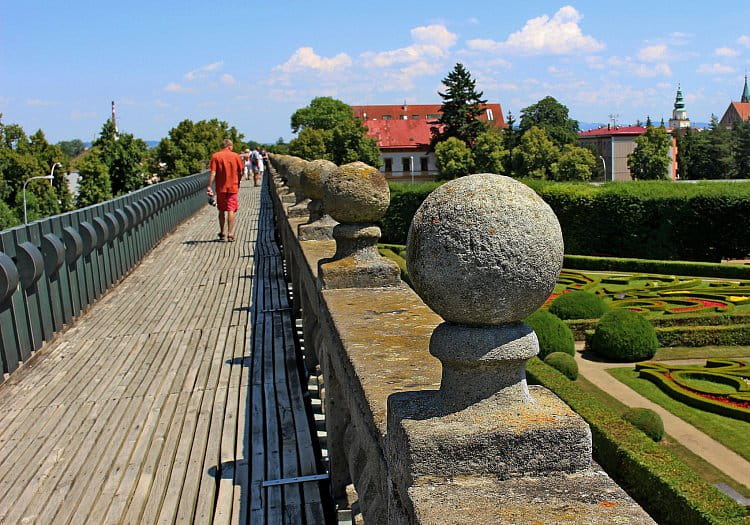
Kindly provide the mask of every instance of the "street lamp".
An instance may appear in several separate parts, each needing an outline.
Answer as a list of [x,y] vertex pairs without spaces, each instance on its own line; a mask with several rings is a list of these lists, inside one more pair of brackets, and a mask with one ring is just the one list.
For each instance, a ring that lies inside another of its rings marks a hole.
[[411,184],[414,184],[414,160],[413,156],[410,156],[410,168],[411,180]]
[[599,155],[600,160],[601,159],[603,167],[603,173],[604,181],[606,182],[607,179],[605,178],[607,177],[606,170],[606,165],[605,160],[603,156]]
[[51,171],[49,175],[32,177],[26,180],[23,186],[23,202],[24,220],[24,224],[28,224],[27,217],[26,185],[32,180],[37,179],[46,179],[52,181],[54,177],[54,171],[57,166],[62,167],[62,163],[56,162],[52,166]]

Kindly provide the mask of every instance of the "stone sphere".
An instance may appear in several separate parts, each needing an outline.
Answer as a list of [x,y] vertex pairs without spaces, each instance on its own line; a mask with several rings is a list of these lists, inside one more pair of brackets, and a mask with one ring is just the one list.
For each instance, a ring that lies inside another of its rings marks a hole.
[[348,224],[376,222],[382,218],[388,207],[390,199],[389,188],[384,176],[378,169],[361,162],[353,162],[339,167],[324,183],[324,207],[327,213],[338,222]]
[[303,171],[309,162],[296,156],[289,156],[286,160],[286,170],[289,184],[292,189],[296,190],[300,189],[301,183],[301,176]]
[[334,173],[338,167],[331,161],[319,159],[315,160],[309,162],[302,172],[301,181],[302,192],[311,199],[318,200],[322,200],[324,197],[323,189],[324,181]]
[[416,212],[409,230],[407,244],[407,268],[414,287],[425,303],[448,322],[466,325],[498,325],[519,321],[535,311],[548,297],[553,289],[562,266],[563,254],[563,239],[559,223],[553,211],[533,190],[509,177],[492,174],[475,174],[448,182],[431,193]]

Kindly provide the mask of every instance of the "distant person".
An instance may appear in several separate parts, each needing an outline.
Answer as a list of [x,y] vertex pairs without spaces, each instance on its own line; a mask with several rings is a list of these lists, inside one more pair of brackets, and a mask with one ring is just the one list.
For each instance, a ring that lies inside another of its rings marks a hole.
[[210,163],[210,175],[206,192],[209,197],[214,197],[212,186],[215,181],[216,191],[216,200],[220,230],[218,237],[222,242],[225,238],[229,242],[234,242],[234,227],[235,213],[239,208],[238,194],[239,190],[239,183],[243,173],[244,165],[240,156],[232,151],[233,144],[231,140],[227,138],[222,141],[222,150],[212,155]]
[[241,159],[243,160],[244,166],[243,175],[243,179],[249,179],[251,171],[251,150],[248,148],[246,148],[243,153],[240,154]]
[[259,186],[261,182],[263,176],[264,168],[262,155],[256,147],[251,153],[253,176],[254,182],[254,186]]
[[259,151],[261,155],[263,162],[264,170],[268,169],[269,165],[269,158],[268,153],[264,148],[263,146],[259,146]]

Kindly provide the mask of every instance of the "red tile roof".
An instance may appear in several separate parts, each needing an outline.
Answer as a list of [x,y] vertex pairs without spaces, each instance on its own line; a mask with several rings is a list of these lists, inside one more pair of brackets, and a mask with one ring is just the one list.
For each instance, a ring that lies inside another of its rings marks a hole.
[[612,128],[605,127],[581,132],[577,135],[580,137],[601,136],[628,135],[641,135],[646,132],[646,128],[642,126],[621,126]]
[[750,117],[750,103],[746,102],[732,102],[731,105],[735,110],[741,119],[744,121],[748,120]]
[[[426,115],[440,115],[441,104],[407,104],[405,105],[367,105],[351,106],[356,117],[368,122],[371,120],[382,120],[383,116],[389,116],[393,120],[400,120],[404,115],[410,120],[420,121],[427,120]],[[492,122],[498,127],[505,127],[506,125],[500,104],[485,104],[484,108],[491,110],[493,118]],[[488,122],[487,111],[478,117],[483,121]],[[420,116],[417,120],[412,117],[416,115]]]
[[364,123],[368,130],[367,134],[377,140],[380,149],[423,149],[429,146],[431,138],[430,126],[427,120],[368,120]]

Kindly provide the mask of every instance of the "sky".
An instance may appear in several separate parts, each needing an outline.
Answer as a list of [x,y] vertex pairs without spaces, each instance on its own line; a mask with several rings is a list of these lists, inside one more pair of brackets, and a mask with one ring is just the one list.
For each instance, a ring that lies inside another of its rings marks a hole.
[[0,109],[3,124],[18,123],[29,134],[41,128],[51,142],[74,139],[90,140],[97,136],[115,100],[119,130],[146,140],[160,140],[183,119],[199,120],[217,118],[234,126],[249,139],[265,142],[294,138],[289,125],[291,114],[317,96],[332,96],[350,104],[438,103],[442,81],[458,61],[468,68],[485,98],[518,116],[522,109],[550,94],[569,108],[571,117],[583,122],[630,124],[650,116],[656,122],[670,117],[678,84],[682,87],[690,120],[707,123],[712,113],[721,116],[731,101],[739,100],[750,58],[750,3],[746,0],[687,0],[676,2],[631,0],[627,2],[578,1],[570,2],[500,0],[463,2],[436,0],[426,2],[381,0],[377,2],[337,1],[213,2],[181,0],[111,2],[75,0],[14,2],[3,0],[0,4]]

